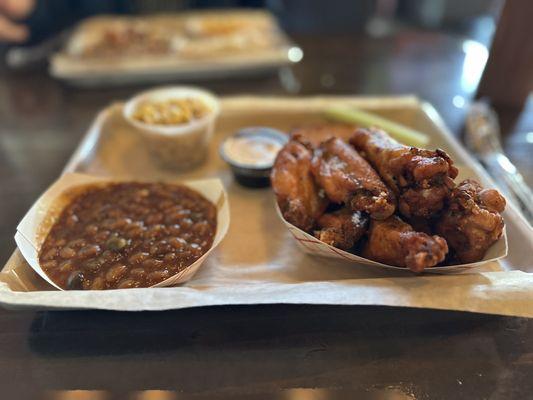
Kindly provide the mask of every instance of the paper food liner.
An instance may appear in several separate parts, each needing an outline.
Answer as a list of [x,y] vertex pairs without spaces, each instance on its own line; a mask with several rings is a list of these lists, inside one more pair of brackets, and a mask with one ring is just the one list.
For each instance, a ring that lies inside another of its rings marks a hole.
[[[332,246],[319,240],[315,237],[290,223],[284,219],[276,202],[276,207],[277,213],[297,243],[299,248],[303,251],[308,254],[352,262],[360,265],[361,264],[382,268],[407,271],[410,272],[408,268],[385,264],[365,258]],[[490,247],[482,260],[473,263],[431,267],[425,269],[424,272],[429,273],[440,273],[445,274],[462,273],[489,262],[498,260],[506,256],[508,251],[505,227],[502,236],[499,240]]]
[[[34,204],[18,225],[15,240],[20,251],[30,266],[45,280],[58,289],[63,290],[49,278],[39,264],[39,252],[49,231],[57,217],[68,204],[73,192],[89,184],[106,183],[123,181],[136,181],[132,179],[116,179],[72,173],[67,173],[55,182]],[[181,184],[195,190],[215,205],[217,209],[217,226],[215,236],[211,248],[196,261],[183,270],[163,281],[150,287],[169,286],[185,282],[191,279],[211,252],[222,240],[227,232],[230,221],[228,198],[220,179],[204,179],[206,180],[182,181],[168,182]]]

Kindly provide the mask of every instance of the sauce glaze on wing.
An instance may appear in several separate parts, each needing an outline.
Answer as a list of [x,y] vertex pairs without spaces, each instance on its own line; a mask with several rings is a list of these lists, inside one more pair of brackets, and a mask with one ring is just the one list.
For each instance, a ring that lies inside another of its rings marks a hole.
[[363,257],[383,263],[396,266],[407,267],[414,272],[422,272],[425,268],[434,266],[443,261],[448,251],[446,240],[439,236],[435,235],[431,236],[425,233],[415,231],[410,225],[406,223],[396,216],[393,216],[383,221],[372,220],[370,226],[368,236],[368,240],[363,250]]
[[452,192],[448,206],[436,225],[436,232],[445,238],[458,260],[462,263],[476,262],[482,259],[489,247],[503,235],[504,222],[500,213],[505,209],[506,201],[496,189],[484,189],[477,181],[469,179],[460,183]]
[[317,219],[326,209],[328,202],[325,196],[321,195],[312,175],[311,168],[312,151],[296,138],[292,138],[277,155],[271,174],[271,182],[279,207],[285,219],[289,222],[305,231],[310,231],[315,225]]
[[368,223],[369,219],[367,215],[358,211],[354,212],[345,207],[334,212],[323,214],[318,220],[318,226],[320,229],[314,232],[316,237],[323,242],[335,247],[345,250],[351,249],[367,231]]
[[341,139],[347,142],[356,129],[356,127],[352,125],[339,123],[317,123],[313,124],[309,124],[298,126],[291,131],[291,135],[303,138],[315,147],[319,146],[323,142],[333,137]]
[[329,199],[334,202],[347,204],[352,211],[363,211],[369,213],[372,218],[379,219],[385,219],[395,212],[395,198],[393,193],[382,181],[376,172],[362,156],[351,146],[340,139],[332,137],[321,144],[315,151],[312,163],[312,170],[317,182],[324,190]]
[[400,144],[383,131],[375,129],[358,129],[351,137],[350,142],[373,166],[390,188],[392,188],[398,197],[398,207],[401,214],[408,218],[415,217],[431,218],[437,215],[443,208],[447,199],[455,185],[453,181],[458,172],[449,156],[443,151],[438,149],[434,151],[411,147]]

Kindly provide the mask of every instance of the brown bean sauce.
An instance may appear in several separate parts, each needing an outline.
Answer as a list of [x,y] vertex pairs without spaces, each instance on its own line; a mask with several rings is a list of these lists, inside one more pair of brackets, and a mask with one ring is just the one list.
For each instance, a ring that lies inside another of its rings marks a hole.
[[193,263],[211,247],[216,229],[216,209],[214,205],[198,193],[184,186],[160,183],[134,183],[130,182],[88,187],[82,193],[75,196],[63,211],[47,235],[39,255],[40,265],[49,277],[62,289],[106,289],[146,287],[156,284],[178,273]]

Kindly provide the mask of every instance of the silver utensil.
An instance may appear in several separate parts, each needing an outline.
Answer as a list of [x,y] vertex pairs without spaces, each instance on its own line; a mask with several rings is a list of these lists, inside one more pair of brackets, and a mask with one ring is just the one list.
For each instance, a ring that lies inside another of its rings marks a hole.
[[475,102],[471,106],[466,119],[466,133],[465,140],[468,147],[475,152],[477,156],[493,177],[507,199],[517,205],[522,211],[527,220],[532,224],[533,218],[533,193],[518,170],[504,153],[500,141],[500,128],[497,115],[493,109],[487,104],[483,102]]

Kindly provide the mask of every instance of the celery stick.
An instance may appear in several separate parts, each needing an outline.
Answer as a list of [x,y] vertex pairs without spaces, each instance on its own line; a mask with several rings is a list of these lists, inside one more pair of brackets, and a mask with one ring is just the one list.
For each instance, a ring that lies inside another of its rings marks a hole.
[[327,118],[364,127],[369,127],[374,126],[382,129],[399,141],[407,145],[419,147],[423,147],[427,145],[429,141],[429,137],[422,133],[400,124],[374,114],[354,108],[333,107],[326,110],[325,114]]

